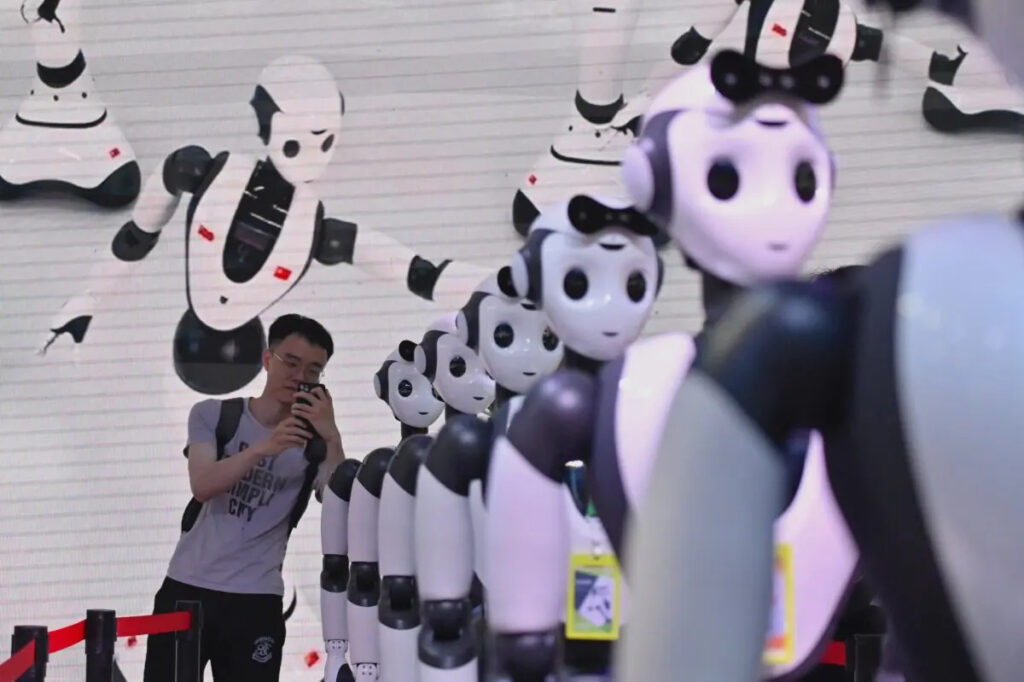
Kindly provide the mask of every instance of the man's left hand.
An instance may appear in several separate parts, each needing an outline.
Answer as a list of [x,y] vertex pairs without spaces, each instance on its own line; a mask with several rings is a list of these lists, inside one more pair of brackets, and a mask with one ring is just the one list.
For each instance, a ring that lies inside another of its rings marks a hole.
[[299,402],[294,402],[291,408],[292,414],[307,419],[322,438],[326,441],[340,440],[340,434],[336,424],[332,398],[325,387],[316,387],[310,392],[296,392],[293,397],[297,400],[301,398],[310,401],[310,406]]

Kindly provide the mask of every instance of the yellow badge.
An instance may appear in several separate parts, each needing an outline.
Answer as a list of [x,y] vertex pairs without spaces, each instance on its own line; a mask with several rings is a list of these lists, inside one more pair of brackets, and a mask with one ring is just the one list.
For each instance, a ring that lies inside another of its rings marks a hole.
[[566,617],[566,639],[591,640],[617,640],[619,636],[620,620],[621,574],[619,566],[613,554],[576,553],[571,555],[570,562]]
[[778,544],[775,548],[775,556],[773,576],[773,590],[770,625],[762,658],[766,664],[775,665],[788,663],[794,659],[794,589],[792,555],[792,547],[787,544]]

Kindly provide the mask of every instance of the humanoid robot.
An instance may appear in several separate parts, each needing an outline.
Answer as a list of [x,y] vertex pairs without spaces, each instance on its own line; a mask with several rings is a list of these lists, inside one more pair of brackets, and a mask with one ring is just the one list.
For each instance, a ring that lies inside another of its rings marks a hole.
[[574,0],[570,3],[579,45],[579,74],[573,110],[556,139],[524,175],[512,202],[513,225],[523,235],[539,209],[571,189],[582,191],[622,192],[618,165],[625,149],[636,139],[640,117],[649,104],[650,95],[678,74],[679,70],[726,49],[741,51],[765,65],[781,69],[798,65],[827,51],[845,62],[886,60],[927,83],[921,102],[925,121],[936,131],[955,132],[983,129],[1024,132],[1024,94],[1009,84],[984,50],[961,44],[954,55],[946,55],[898,33],[863,24],[844,0],[716,0],[701,7],[702,20],[679,36],[661,62],[655,65],[639,93],[626,101],[621,84],[632,30],[644,0]]
[[[636,208],[674,238],[688,264],[701,273],[706,329],[713,328],[741,288],[760,281],[797,275],[825,227],[834,181],[834,164],[813,110],[792,97],[796,95],[823,103],[836,95],[842,82],[842,65],[835,57],[791,71],[764,69],[734,51],[685,73],[662,91],[645,117],[643,140],[624,161]],[[546,380],[529,395],[506,435],[496,441],[488,483],[487,564],[507,567],[490,592],[489,622],[497,635],[498,671],[514,680],[542,680],[558,668],[557,635],[565,598],[562,571],[570,553],[565,519],[554,512],[560,468],[570,459],[583,459],[596,509],[617,556],[623,555],[624,530],[644,492],[671,400],[703,339],[668,333],[634,342],[620,357],[591,372],[562,372]],[[817,663],[836,610],[850,584],[857,558],[845,526],[836,517],[830,489],[820,474],[820,437],[802,432],[788,445],[800,460],[810,448],[813,466],[794,480],[776,528],[781,546],[796,546],[799,589],[783,610],[795,609],[801,626],[796,641],[766,651],[769,677],[791,675]],[[754,101],[765,82],[778,88],[787,82],[794,89],[783,96]]]
[[0,132],[0,200],[8,200],[38,191],[56,191],[76,194],[102,207],[118,207],[130,204],[138,195],[142,179],[134,151],[94,86],[81,45],[79,33],[80,0],[24,0],[21,4],[21,17],[31,27],[36,56],[36,74],[27,97]]
[[[637,614],[617,672],[621,680],[699,679],[705,682],[754,681],[760,674],[760,651],[771,598],[772,518],[782,506],[797,461],[786,454],[785,443],[795,430],[813,428],[823,435],[827,471],[840,508],[860,552],[866,576],[878,592],[906,679],[940,682],[1007,682],[1020,679],[1024,656],[1017,633],[1024,631],[1024,610],[1014,595],[1024,579],[1024,540],[1018,524],[1024,516],[1024,471],[1018,451],[1022,433],[1020,387],[1024,378],[1024,303],[1018,293],[1024,284],[1024,210],[1017,215],[981,214],[948,219],[913,233],[841,282],[786,282],[758,287],[737,300],[706,341],[675,398],[631,544]],[[952,0],[940,8],[975,28],[1016,77],[1024,77],[1024,12],[1016,0]],[[891,2],[900,9],[918,3]]]
[[[352,658],[362,680],[376,680],[378,662],[375,615],[379,599],[379,579],[374,561],[362,561],[352,574],[349,569],[349,510],[356,478],[362,474],[356,514],[373,513],[374,499],[380,497],[380,489],[375,481],[395,453],[389,448],[381,448],[368,455],[365,470],[358,460],[346,459],[335,471],[325,491],[321,519],[321,539],[323,555],[323,568],[321,576],[321,613],[327,659],[324,678],[326,682],[345,682],[356,677],[344,659],[349,650],[350,630],[355,633]],[[429,382],[413,365],[414,341],[403,340],[395,351],[388,356],[373,378],[374,391],[378,398],[385,402],[400,425],[402,442],[413,435],[426,433],[429,426],[440,417],[444,404],[432,390]],[[372,559],[378,555],[374,544],[376,536],[365,532],[366,524],[362,524],[358,533],[354,555],[358,559]],[[350,629],[348,615],[350,609],[355,615],[355,627]],[[353,577],[355,581],[350,601],[349,582]]]
[[[578,195],[539,216],[524,247],[517,253],[511,266],[514,291],[540,306],[565,346],[564,366],[532,387],[505,432],[493,438],[481,427],[476,428],[482,447],[476,458],[488,458],[483,561],[487,580],[487,623],[496,636],[493,651],[495,673],[518,681],[519,671],[511,665],[510,657],[541,676],[522,679],[545,679],[539,670],[549,663],[552,671],[561,663],[555,631],[564,621],[570,540],[564,485],[566,464],[580,458],[589,467],[586,450],[576,447],[578,432],[586,426],[573,419],[561,419],[559,430],[551,431],[537,413],[546,410],[559,415],[580,410],[587,399],[560,388],[568,381],[592,382],[605,366],[637,340],[649,316],[662,281],[663,266],[652,239],[658,228],[632,207],[616,200]],[[541,439],[559,454],[539,473],[510,446],[532,455],[537,450],[524,444],[522,439]],[[555,539],[567,551],[557,554],[557,564],[540,564],[552,548],[552,524],[557,530]],[[517,645],[510,633],[529,632],[532,647]],[[509,523],[509,517],[523,514],[531,519],[532,528]],[[535,605],[540,605],[547,628],[533,627],[530,618],[537,619]],[[548,647],[551,661],[538,661],[536,649]],[[519,555],[516,549],[528,546],[538,551],[536,555]],[[550,571],[550,581],[536,580],[537,573]],[[534,547],[522,534],[538,539],[541,547]],[[518,586],[528,587],[512,596]]]
[[[412,518],[403,515],[410,486],[414,491],[416,467],[409,460],[399,465],[399,481],[389,474],[389,467],[397,453],[410,438],[419,438],[405,456],[417,461],[425,454],[425,417],[439,415],[436,398],[443,399],[446,415],[473,414],[470,410],[484,411],[494,399],[494,382],[483,369],[477,356],[456,335],[455,314],[451,313],[434,321],[412,353],[414,371],[432,384],[432,393],[426,394],[422,385],[407,368],[398,369],[393,355],[383,368],[390,379],[402,377],[411,383],[419,407],[411,424],[404,421],[409,411],[402,395],[383,390],[380,370],[374,377],[375,390],[381,385],[380,397],[386,395],[393,414],[403,422],[403,438],[397,448],[379,448],[367,455],[359,469],[347,520],[351,560],[347,615],[350,633],[350,656],[356,680],[394,679],[384,669],[399,671],[410,663],[415,670],[418,609],[413,568],[407,561],[412,551]],[[402,342],[399,352],[400,361],[408,365],[409,344]],[[382,518],[387,520],[389,533],[381,535]],[[396,526],[403,518],[409,527],[405,531]],[[382,497],[388,480],[389,500]],[[380,604],[388,605],[387,612],[380,613]],[[387,557],[389,565],[381,566],[381,559]],[[381,509],[396,507],[382,514]]]
[[[477,354],[484,368],[496,383],[496,398],[490,423],[470,417],[450,419],[441,430],[417,479],[414,529],[417,584],[424,621],[419,644],[419,678],[425,682],[433,680],[478,680],[478,639],[474,635],[477,624],[471,617],[475,599],[472,589],[486,586],[481,560],[483,507],[482,490],[487,451],[480,449],[475,427],[482,432],[503,431],[518,402],[517,397],[556,369],[563,359],[563,346],[549,326],[545,315],[533,302],[517,297],[511,282],[511,271],[507,266],[481,284],[456,316],[458,338]],[[468,431],[463,422],[473,422]]]
[[97,266],[85,291],[69,300],[58,313],[42,351],[67,332],[77,344],[83,342],[100,298],[121,288],[136,264],[150,253],[185,193],[191,194],[186,220],[186,292],[189,305],[174,333],[174,367],[185,385],[202,394],[226,394],[244,387],[258,372],[265,341],[260,314],[287,294],[302,278],[314,260],[327,266],[346,262],[382,279],[401,283],[416,295],[443,304],[460,305],[487,271],[468,264],[445,261],[435,265],[391,238],[351,222],[328,218],[313,186],[333,157],[345,103],[329,70],[310,58],[290,56],[277,59],[263,70],[251,101],[267,156],[260,159],[224,151],[213,157],[202,147],[188,146],[173,152],[149,178],[129,220],[111,242],[114,258]]

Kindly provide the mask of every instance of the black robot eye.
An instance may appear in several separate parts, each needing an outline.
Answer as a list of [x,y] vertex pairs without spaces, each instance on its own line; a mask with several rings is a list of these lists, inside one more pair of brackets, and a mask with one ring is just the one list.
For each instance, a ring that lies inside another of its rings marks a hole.
[[581,299],[586,295],[589,284],[587,276],[582,270],[574,268],[566,274],[563,283],[563,287],[566,295],[575,300]]
[[329,135],[324,141],[321,145],[321,150],[325,153],[329,151],[333,145],[334,141],[334,135]]
[[408,397],[412,394],[413,386],[409,380],[402,380],[399,384],[397,389],[400,396],[404,397]]
[[286,157],[291,158],[297,156],[300,150],[300,145],[298,141],[294,140],[288,140],[283,147],[283,152]]
[[559,345],[559,339],[555,333],[549,328],[545,328],[542,338],[542,342],[545,349],[549,351],[553,351],[557,349]]
[[626,288],[628,297],[634,302],[639,302],[643,300],[647,289],[647,285],[646,280],[642,272],[637,271],[631,274],[628,278]]
[[465,374],[467,368],[465,360],[460,356],[455,356],[450,360],[449,369],[450,374],[454,377],[460,377]]
[[734,197],[738,192],[740,181],[739,175],[735,166],[731,161],[721,159],[715,161],[708,172],[707,182],[708,188],[712,195],[722,201],[726,201]]
[[802,161],[797,166],[794,179],[796,192],[800,199],[806,203],[811,202],[815,197],[817,186],[816,175],[813,167],[808,161]]
[[507,348],[513,343],[514,337],[514,329],[507,323],[500,323],[495,329],[493,334],[496,345],[501,348]]

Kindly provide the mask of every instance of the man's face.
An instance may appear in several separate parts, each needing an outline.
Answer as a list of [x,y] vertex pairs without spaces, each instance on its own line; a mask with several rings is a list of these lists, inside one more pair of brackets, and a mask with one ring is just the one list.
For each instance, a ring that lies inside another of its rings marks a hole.
[[266,395],[286,404],[291,404],[299,382],[318,383],[328,359],[326,350],[310,343],[303,337],[292,334],[264,352],[263,363],[267,372]]

